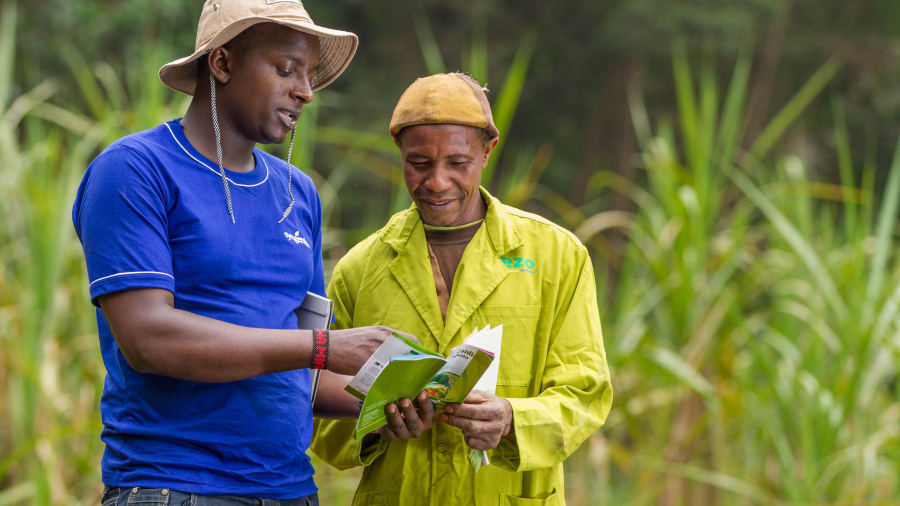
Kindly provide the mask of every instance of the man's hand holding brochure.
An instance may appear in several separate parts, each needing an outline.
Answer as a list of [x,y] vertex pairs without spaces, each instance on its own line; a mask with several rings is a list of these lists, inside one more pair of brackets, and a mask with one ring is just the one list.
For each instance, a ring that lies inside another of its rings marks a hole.
[[[496,392],[499,368],[503,326],[502,324],[492,329],[489,325],[481,331],[470,335],[465,341],[466,344],[474,345],[493,354],[494,358],[490,366],[481,377],[478,382],[473,388],[482,391],[492,394]],[[470,463],[476,472],[484,465],[489,465],[489,460],[485,450],[471,449],[469,456]]]
[[[465,343],[452,349],[446,358],[395,333],[382,344],[346,387],[347,391],[361,400],[361,410],[354,435],[358,439],[386,424],[385,406],[404,398],[414,399],[423,389],[434,403],[436,412],[441,413],[446,403],[462,403],[474,388],[494,393],[496,386],[503,325],[493,328],[487,327],[469,336]],[[488,463],[485,453],[476,450],[471,459],[474,469]]]

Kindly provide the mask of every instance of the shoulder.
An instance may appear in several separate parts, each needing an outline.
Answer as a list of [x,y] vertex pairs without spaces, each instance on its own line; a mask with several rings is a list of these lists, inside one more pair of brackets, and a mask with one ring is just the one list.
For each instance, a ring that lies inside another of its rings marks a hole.
[[169,144],[175,139],[172,133],[169,123],[164,123],[155,127],[142,131],[130,134],[120,138],[111,144],[104,150],[102,154],[117,154],[125,152],[144,153],[153,153],[162,147]]
[[336,283],[347,290],[354,286],[358,286],[373,264],[388,265],[385,261],[387,251],[382,249],[387,246],[379,240],[379,231],[371,234],[351,248],[336,264],[332,273],[332,284]]
[[98,155],[87,167],[78,190],[74,204],[74,209],[80,212],[90,208],[100,213],[107,212],[115,202],[132,199],[168,202],[171,196],[171,180],[166,162],[172,160],[173,138],[167,123],[154,128],[122,137],[111,144]]
[[106,162],[110,161],[133,158],[143,158],[145,153],[149,150],[144,141],[145,137],[145,132],[139,132],[120,138],[105,148],[97,157],[91,165],[101,165]]
[[157,162],[161,159],[169,157],[170,146],[173,138],[168,123],[164,123],[153,128],[122,137],[115,141],[102,151],[91,163],[88,168],[88,173],[100,173],[109,172],[113,175],[124,176],[130,173],[150,171],[155,167],[162,168],[163,164]]
[[371,234],[351,248],[341,259],[335,268],[335,272],[341,271],[345,275],[372,268],[373,266],[390,262],[396,255],[395,249],[387,242],[397,239],[397,235],[402,235],[401,229],[405,227],[409,220],[413,217],[411,213],[417,213],[416,209],[408,209],[394,214],[382,228]]
[[557,224],[539,215],[522,210],[514,207],[499,203],[502,212],[523,239],[526,244],[538,242],[546,246],[554,246],[574,250],[586,250],[583,244],[572,232]]

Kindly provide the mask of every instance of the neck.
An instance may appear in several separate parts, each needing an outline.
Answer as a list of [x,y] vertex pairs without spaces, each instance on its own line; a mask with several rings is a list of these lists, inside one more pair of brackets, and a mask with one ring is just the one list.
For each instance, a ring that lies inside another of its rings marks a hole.
[[[208,88],[208,84],[202,89],[198,82],[197,90],[181,122],[187,139],[195,149],[212,161],[218,160],[214,127],[212,117],[211,99]],[[249,172],[255,168],[255,160],[253,156],[254,143],[241,137],[231,128],[226,116],[221,109],[221,104],[218,109],[218,121],[221,135],[222,165],[229,170],[237,172]]]
[[461,225],[449,226],[436,226],[427,224],[423,222],[424,230],[439,231],[454,231],[476,226],[481,224],[485,220],[480,219],[473,222]]
[[485,219],[487,211],[487,204],[484,199],[484,197],[478,189],[478,194],[474,200],[471,207],[464,213],[459,222],[451,226],[456,227],[463,227],[477,223],[479,223]]

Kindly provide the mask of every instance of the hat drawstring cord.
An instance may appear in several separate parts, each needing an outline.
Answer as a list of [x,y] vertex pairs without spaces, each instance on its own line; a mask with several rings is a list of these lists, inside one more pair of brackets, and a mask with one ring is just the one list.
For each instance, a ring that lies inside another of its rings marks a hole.
[[292,180],[292,173],[290,164],[291,154],[294,142],[297,127],[296,123],[293,130],[292,130],[290,142],[286,161],[289,178],[288,181],[288,187],[289,195],[291,200],[289,205],[284,212],[282,218],[277,222],[280,223],[291,213],[292,208],[294,204],[294,198],[292,192],[291,186]]
[[[235,220],[228,182],[224,171],[220,128],[218,122],[216,103],[216,92],[215,79],[210,71],[211,107],[217,154],[217,159],[224,187],[229,214],[234,224]],[[289,177],[287,186],[290,199],[290,203],[284,212],[278,223],[283,222],[286,217],[291,213],[295,200],[292,191],[292,173],[290,165],[291,155],[296,133],[296,124],[292,132],[286,162]]]
[[216,89],[214,76],[209,72],[210,83],[211,103],[212,117],[216,143],[217,159],[224,186],[227,203],[228,211],[231,217],[232,223],[236,223],[233,211],[228,181],[225,175],[223,163],[223,158],[221,144],[221,135],[217,116],[216,99]]

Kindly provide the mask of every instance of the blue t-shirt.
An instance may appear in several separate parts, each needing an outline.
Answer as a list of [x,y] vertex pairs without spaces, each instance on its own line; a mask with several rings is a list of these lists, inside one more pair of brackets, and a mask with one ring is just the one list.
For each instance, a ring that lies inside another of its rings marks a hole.
[[289,217],[278,223],[290,200],[287,189],[288,177],[285,162],[255,148],[256,168],[248,174],[226,171],[236,223],[232,224],[217,163],[205,158],[189,144],[177,119],[150,130],[124,137],[107,148],[87,168],[73,207],[73,221],[84,250],[90,282],[90,296],[95,305],[102,355],[107,371],[100,407],[104,427],[101,437],[107,445],[102,460],[102,480],[110,486],[168,488],[192,493],[240,495],[286,499],[306,496],[316,491],[311,463],[305,453],[312,436],[309,371],[298,370],[219,384],[199,383],[135,372],[120,352],[97,300],[100,295],[134,288],[158,288],[173,291],[175,308],[245,327],[272,329],[297,329],[296,310],[308,290],[324,296],[324,277],[321,253],[321,204],[312,181],[292,166],[292,191],[296,201]]

